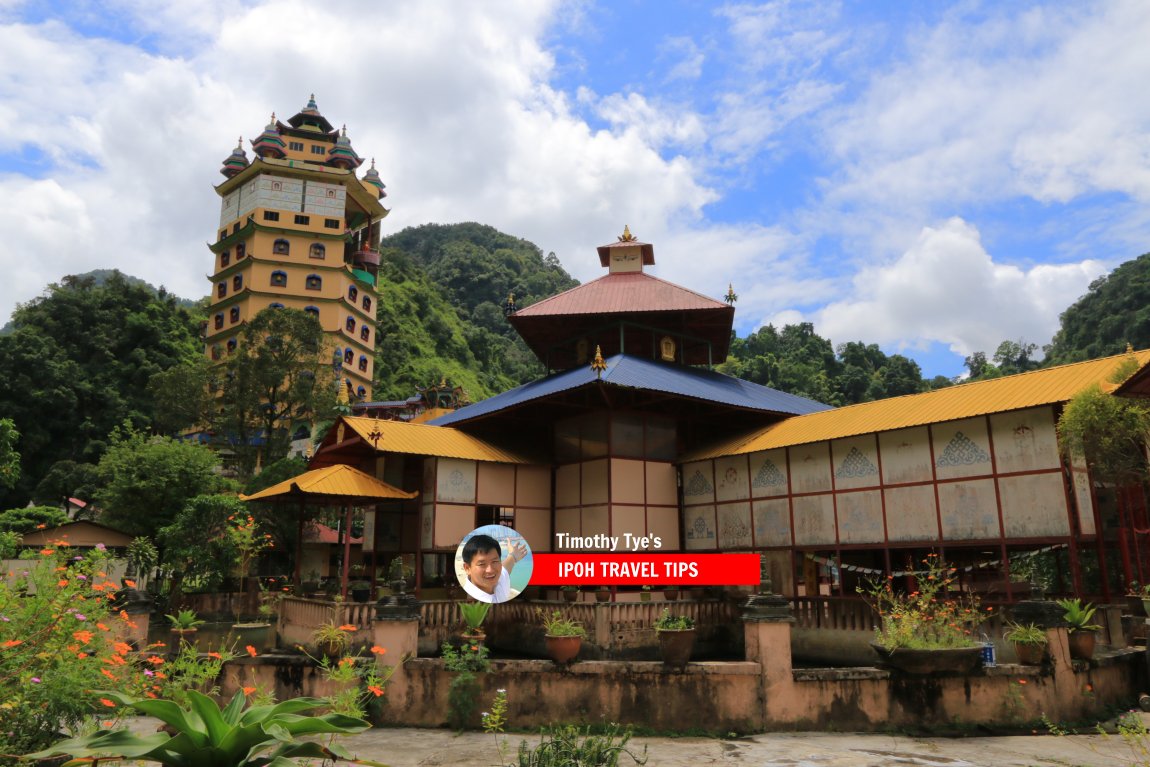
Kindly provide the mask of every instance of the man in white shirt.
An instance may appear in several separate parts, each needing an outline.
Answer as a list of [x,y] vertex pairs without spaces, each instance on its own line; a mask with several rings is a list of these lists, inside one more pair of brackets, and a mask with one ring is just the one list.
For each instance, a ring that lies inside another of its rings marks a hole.
[[526,546],[521,540],[512,546],[508,555],[501,559],[501,547],[497,540],[485,534],[475,534],[464,545],[462,553],[464,571],[467,577],[462,585],[467,593],[478,601],[490,603],[499,603],[509,600],[519,592],[511,593],[509,574],[515,564],[526,555]]

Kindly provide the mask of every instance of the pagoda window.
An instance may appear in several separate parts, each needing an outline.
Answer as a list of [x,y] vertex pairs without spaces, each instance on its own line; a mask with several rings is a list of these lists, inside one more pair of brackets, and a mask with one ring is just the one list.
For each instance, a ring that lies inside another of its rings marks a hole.
[[245,245],[242,243],[238,243],[236,246],[236,260],[239,261],[245,257],[246,253]]
[[263,213],[263,220],[277,222],[281,219],[278,211],[269,211],[265,210]]
[[302,152],[304,150],[304,146],[303,142],[289,141],[289,150]]
[[284,304],[277,302],[269,304],[268,308],[275,309],[281,309],[285,308]]
[[231,259],[230,250],[224,250],[220,256],[220,260],[221,268],[225,267],[229,265]]
[[326,250],[324,245],[318,243],[314,243],[310,246],[309,253],[309,257],[313,259],[325,259],[326,254]]
[[227,231],[225,228],[224,230],[220,230],[218,238],[218,241],[222,241],[227,235]]
[[224,328],[224,315],[221,311],[214,316],[214,328],[217,330]]
[[271,286],[276,287],[287,287],[287,272],[280,270],[272,271],[270,282]]
[[308,290],[315,290],[317,291],[322,289],[322,278],[316,274],[309,274],[305,281],[305,288]]
[[350,347],[345,350],[344,356],[344,360],[346,364],[351,364],[354,360],[354,351]]
[[288,240],[281,238],[274,241],[272,250],[274,255],[290,255],[290,244]]
[[241,290],[243,286],[243,274],[238,274],[233,277],[233,292]]
[[237,306],[235,306],[230,309],[229,313],[229,317],[230,323],[234,324],[240,321],[240,308]]
[[321,145],[311,145],[311,153],[317,155],[324,155],[327,153],[325,148]]
[[237,340],[234,338],[232,338],[227,341],[227,353],[230,354],[236,350],[237,346]]
[[220,345],[216,344],[211,347],[211,358],[214,362],[222,358],[222,349]]
[[224,298],[227,294],[227,282],[221,282],[217,284],[217,298]]
[[325,228],[334,229],[340,229],[340,219],[325,218],[324,224]]
[[320,311],[319,308],[313,305],[309,305],[304,308],[304,311],[314,316],[318,319],[320,315]]
[[308,225],[310,222],[310,217],[306,215],[296,214],[294,217],[294,223],[298,225]]
[[362,355],[359,357],[358,367],[360,371],[366,371],[368,367],[368,361],[366,356]]
[[358,289],[353,285],[348,287],[348,300],[351,302],[356,302],[358,295]]
[[356,328],[356,319],[352,316],[348,316],[347,321],[346,319],[345,327],[348,332],[354,333]]
[[368,296],[364,296],[362,304],[364,311],[370,312],[372,308],[372,299]]
[[370,330],[369,326],[365,323],[361,329],[360,338],[365,342],[369,341],[370,337]]
[[240,224],[241,223],[237,222],[233,225],[232,230],[233,234],[238,232],[240,228]]
[[359,385],[357,389],[357,396],[361,399],[366,398],[366,389],[363,385]]

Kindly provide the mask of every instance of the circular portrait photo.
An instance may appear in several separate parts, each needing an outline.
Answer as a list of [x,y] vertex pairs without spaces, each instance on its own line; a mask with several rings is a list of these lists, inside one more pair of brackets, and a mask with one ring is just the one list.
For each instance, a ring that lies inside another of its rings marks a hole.
[[480,602],[499,603],[513,599],[526,587],[531,577],[533,566],[532,552],[523,537],[511,528],[500,525],[485,525],[474,530],[464,537],[456,550],[455,569],[457,578],[465,592]]

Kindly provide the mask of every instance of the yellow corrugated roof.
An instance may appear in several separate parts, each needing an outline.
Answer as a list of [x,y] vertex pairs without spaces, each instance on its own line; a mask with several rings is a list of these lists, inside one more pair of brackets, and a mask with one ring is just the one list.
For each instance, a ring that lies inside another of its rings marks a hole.
[[[344,417],[345,423],[352,429],[369,445],[374,445],[379,452],[388,452],[506,463],[530,464],[535,462],[521,454],[501,448],[479,438],[448,426],[437,426],[359,417]],[[372,440],[370,436],[375,429],[380,433],[378,440]]]
[[248,496],[240,495],[242,501],[269,500],[274,498],[297,497],[301,495],[353,499],[408,499],[416,497],[417,493],[404,491],[343,463],[306,472]]
[[1093,384],[1102,384],[1131,353],[1142,367],[1150,360],[1150,349],[1095,360],[1053,367],[996,379],[961,384],[929,392],[858,404],[789,418],[766,428],[742,435],[684,456],[684,462],[836,439],[1016,410],[1067,401],[1081,390]]

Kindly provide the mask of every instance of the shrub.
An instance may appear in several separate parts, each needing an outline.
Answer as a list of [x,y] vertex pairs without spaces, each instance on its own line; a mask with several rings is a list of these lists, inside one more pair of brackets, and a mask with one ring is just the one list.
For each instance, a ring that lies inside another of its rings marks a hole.
[[949,596],[954,582],[954,568],[949,567],[937,554],[929,554],[922,562],[926,569],[915,573],[918,589],[910,593],[896,591],[893,586],[893,575],[879,581],[871,580],[867,587],[860,586],[857,591],[868,595],[882,622],[875,634],[875,643],[886,648],[940,649],[978,646],[979,643],[973,635],[973,630],[983,619],[977,597],[970,595]]

